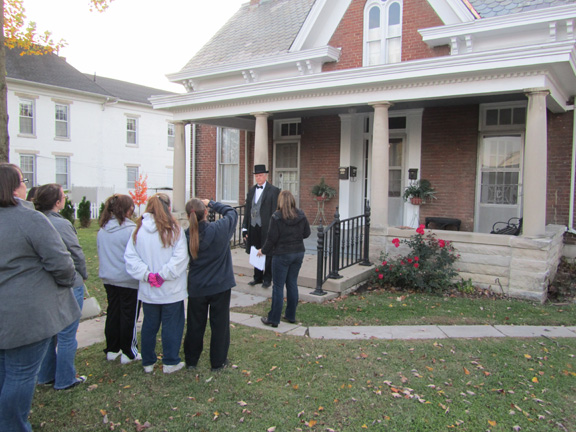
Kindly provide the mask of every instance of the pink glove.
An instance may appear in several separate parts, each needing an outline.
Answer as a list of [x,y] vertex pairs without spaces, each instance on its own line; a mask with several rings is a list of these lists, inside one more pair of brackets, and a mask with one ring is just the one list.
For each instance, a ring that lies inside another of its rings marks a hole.
[[156,287],[161,287],[164,282],[164,280],[158,273],[155,274],[156,278]]
[[156,274],[150,273],[148,277],[148,281],[152,287],[157,287],[158,285],[157,286]]

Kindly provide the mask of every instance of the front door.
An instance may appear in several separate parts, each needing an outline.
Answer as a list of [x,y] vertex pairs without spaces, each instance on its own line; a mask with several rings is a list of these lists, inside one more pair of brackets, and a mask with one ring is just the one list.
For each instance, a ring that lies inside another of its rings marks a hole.
[[299,206],[299,142],[278,142],[275,147],[274,176],[273,184],[283,190],[289,190],[294,196],[296,201],[296,205]]
[[521,216],[521,206],[522,186],[520,181],[522,177],[523,145],[523,137],[519,134],[493,136],[485,134],[481,137],[479,157],[479,173],[477,181],[477,207],[475,222],[475,232],[490,233],[495,222],[506,222],[511,218]]

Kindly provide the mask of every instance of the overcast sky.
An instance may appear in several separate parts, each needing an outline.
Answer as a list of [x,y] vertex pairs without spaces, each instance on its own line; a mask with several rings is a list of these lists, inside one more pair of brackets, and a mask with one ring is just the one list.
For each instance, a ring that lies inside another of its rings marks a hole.
[[241,6],[250,0],[115,0],[105,13],[89,12],[88,0],[24,0],[27,20],[36,22],[39,33],[50,30],[54,41],[65,39],[68,45],[59,52],[74,67],[82,72],[177,92],[185,92],[181,85],[171,84],[165,75],[179,71],[187,62]]

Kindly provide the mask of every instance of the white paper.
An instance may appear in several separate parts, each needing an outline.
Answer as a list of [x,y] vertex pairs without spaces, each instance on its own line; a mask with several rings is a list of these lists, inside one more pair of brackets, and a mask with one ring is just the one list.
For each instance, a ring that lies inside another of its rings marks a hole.
[[249,261],[252,266],[262,271],[264,271],[266,259],[266,258],[265,254],[259,257],[257,256],[258,250],[253,246],[252,245],[250,252],[250,259]]

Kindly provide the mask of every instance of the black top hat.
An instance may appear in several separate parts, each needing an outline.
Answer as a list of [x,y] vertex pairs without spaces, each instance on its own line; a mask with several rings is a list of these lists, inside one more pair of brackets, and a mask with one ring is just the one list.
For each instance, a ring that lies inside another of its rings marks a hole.
[[254,166],[254,173],[252,174],[256,174],[269,173],[269,172],[270,171],[266,170],[266,166],[263,164],[259,164]]

